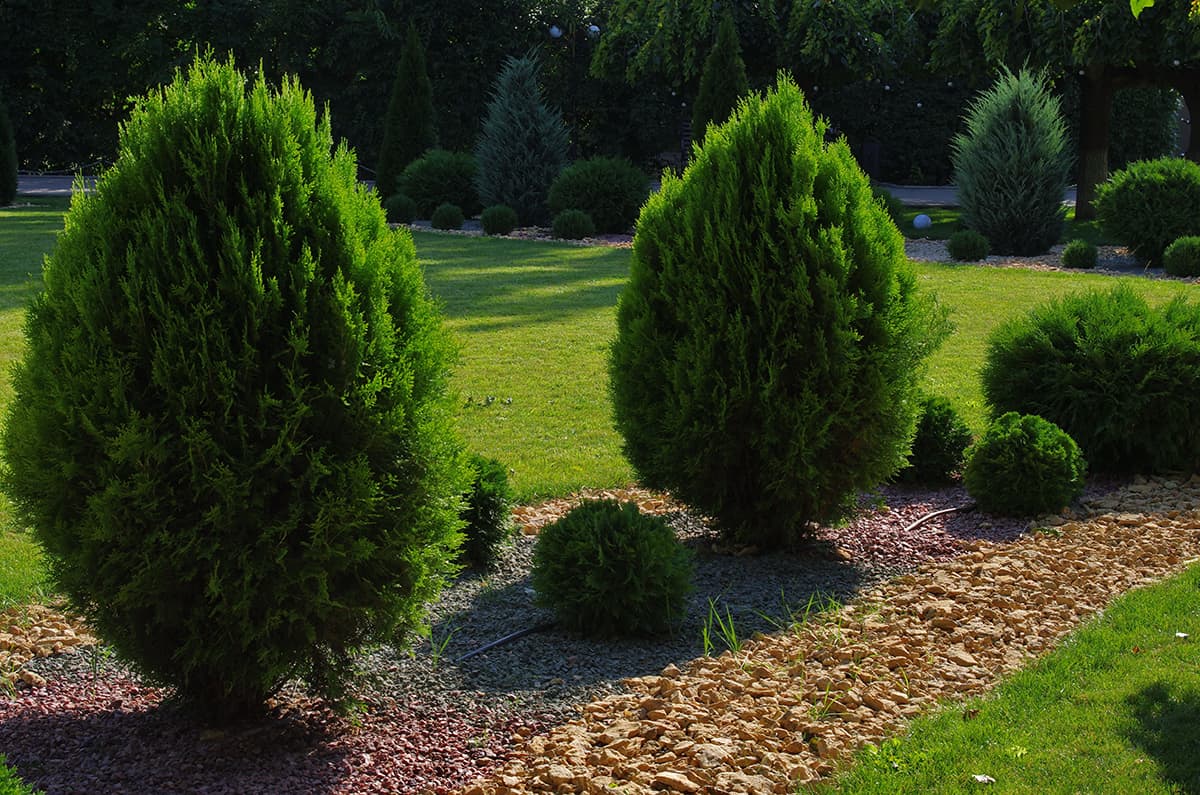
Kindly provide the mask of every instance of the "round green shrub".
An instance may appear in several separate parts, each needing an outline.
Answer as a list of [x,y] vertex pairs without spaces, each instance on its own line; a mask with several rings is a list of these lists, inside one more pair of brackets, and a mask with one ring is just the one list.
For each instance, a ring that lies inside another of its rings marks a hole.
[[480,205],[474,182],[476,171],[475,158],[470,154],[433,149],[406,166],[399,180],[399,191],[412,198],[416,204],[418,217],[430,218],[437,207],[447,203],[459,206],[467,215],[472,216],[479,211]]
[[431,226],[436,229],[445,230],[454,230],[461,229],[465,221],[462,209],[458,206],[450,203],[443,203],[434,210],[431,217]]
[[981,93],[967,110],[966,131],[952,140],[955,177],[964,225],[985,235],[996,253],[1023,255],[1043,254],[1059,240],[1066,212],[1062,200],[1070,178],[1071,159],[1059,100],[1050,91],[1044,75],[1023,70],[1015,75],[1005,68],[993,87]]
[[568,209],[557,214],[554,218],[552,224],[553,236],[564,239],[575,240],[593,236],[596,232],[596,228],[590,215],[585,211],[573,209]]
[[1080,444],[1093,471],[1143,473],[1198,470],[1200,461],[1200,365],[1200,308],[1180,297],[1160,308],[1154,308],[1128,287],[1118,287],[1109,292],[1087,292],[1052,301],[1000,326],[990,337],[981,376],[984,396],[996,415],[1011,411],[1039,415],[1063,428]]
[[590,635],[650,635],[670,630],[684,615],[694,567],[691,555],[662,518],[642,514],[635,504],[609,500],[586,501],[565,516],[541,530],[534,551],[531,577],[537,603],[553,610],[564,628]]
[[242,76],[233,65],[202,57],[166,87],[140,99],[120,134],[120,154],[91,194],[76,193],[56,248],[45,263],[43,290],[27,312],[27,354],[14,372],[14,396],[4,428],[3,487],[49,556],[54,586],[118,654],[147,677],[221,718],[255,710],[285,682],[298,677],[326,697],[343,695],[359,648],[398,638],[422,625],[424,610],[452,571],[461,540],[458,501],[468,482],[446,390],[453,345],[425,285],[409,231],[389,229],[375,193],[358,185],[354,155],[334,145],[327,116],[318,118],[311,95],[290,79],[277,89]]
[[1163,254],[1163,265],[1165,272],[1171,275],[1182,277],[1191,277],[1200,276],[1200,236],[1192,236],[1180,237],[1169,245]]
[[1180,237],[1200,235],[1200,164],[1182,158],[1168,157],[1154,160],[1134,162],[1125,169],[1112,175],[1108,181],[1098,186],[1093,204],[1097,218],[1106,235],[1129,247],[1139,260],[1150,265],[1160,265],[1167,246]]
[[932,298],[919,295],[900,233],[875,198],[844,140],[825,143],[825,123],[815,119],[795,83],[783,76],[770,93],[748,99],[727,123],[712,127],[681,178],[666,175],[661,190],[651,195],[638,220],[629,279],[618,303],[618,334],[611,351],[609,368],[615,418],[628,457],[645,485],[669,491],[715,520],[731,540],[764,548],[785,546],[805,539],[815,522],[833,521],[853,511],[857,494],[893,476],[905,462],[915,426],[922,364],[948,330],[945,315]]
[[483,210],[480,219],[483,232],[487,235],[506,235],[510,233],[517,227],[519,220],[516,212],[508,206],[500,204],[491,206]]
[[995,514],[1019,516],[1057,512],[1081,494],[1084,486],[1085,462],[1078,446],[1071,436],[1056,425],[1038,416],[1008,412],[996,419],[988,428],[981,439],[967,451],[967,459],[963,474],[964,485],[981,510]]
[[406,224],[410,223],[416,218],[416,203],[409,197],[402,193],[394,193],[384,201],[383,205],[388,222]]
[[986,259],[989,253],[989,241],[984,235],[972,229],[962,229],[953,233],[947,241],[947,252],[955,261],[980,261]]
[[474,454],[470,460],[473,477],[462,514],[465,523],[462,555],[467,562],[478,567],[486,567],[495,559],[500,545],[513,535],[514,526],[511,515],[513,496],[509,484],[507,471],[502,462]]
[[901,482],[935,485],[950,482],[953,474],[961,471],[965,451],[972,441],[972,435],[968,427],[947,399],[939,396],[925,396],[921,401],[920,412],[908,465],[897,474]]
[[1084,239],[1076,239],[1069,242],[1062,252],[1061,259],[1063,266],[1076,269],[1093,269],[1097,263],[1097,247]]
[[589,214],[595,223],[596,230],[603,233],[625,232],[631,228],[641,207],[649,193],[649,182],[645,174],[624,158],[596,157],[576,162],[562,171],[551,185],[548,202],[551,213],[556,216],[563,211],[571,209],[581,210]]

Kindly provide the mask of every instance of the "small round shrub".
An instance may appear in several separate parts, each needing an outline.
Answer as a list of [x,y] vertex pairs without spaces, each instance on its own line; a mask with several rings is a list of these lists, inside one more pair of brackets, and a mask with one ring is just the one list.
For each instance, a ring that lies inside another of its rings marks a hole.
[[1061,256],[1061,260],[1064,267],[1076,269],[1093,269],[1097,263],[1097,247],[1084,239],[1076,239],[1069,242],[1064,249]]
[[430,218],[437,207],[446,203],[457,205],[469,216],[475,215],[480,209],[479,199],[474,184],[476,173],[476,163],[472,154],[433,149],[405,167],[398,181],[399,191],[411,197],[416,204],[418,218]]
[[554,236],[562,239],[575,240],[593,236],[597,231],[590,215],[585,211],[574,209],[567,209],[557,214],[554,218],[552,224],[552,231]]
[[984,235],[972,229],[962,229],[953,233],[947,241],[947,251],[951,258],[957,261],[980,261],[986,259],[989,253],[989,241]]
[[1169,245],[1163,254],[1163,266],[1166,273],[1176,276],[1185,277],[1191,277],[1200,276],[1200,236],[1192,236],[1180,237]]
[[586,501],[541,531],[533,554],[532,579],[537,603],[553,610],[564,628],[590,635],[649,635],[668,631],[683,617],[694,567],[691,555],[662,518],[642,514],[635,504],[608,500]]
[[247,81],[233,65],[202,57],[170,84],[139,100],[120,134],[118,156],[91,193],[77,193],[26,320],[27,348],[13,378],[14,391],[3,433],[5,491],[50,558],[54,587],[123,660],[217,718],[255,711],[288,680],[300,679],[320,694],[339,697],[351,680],[357,650],[414,632],[451,571],[461,541],[457,499],[468,482],[446,389],[453,346],[425,284],[409,231],[389,229],[375,193],[359,189],[353,153],[334,145],[328,116],[318,117],[311,95],[290,79],[276,90],[261,76]]
[[969,107],[965,132],[956,136],[952,143],[954,171],[964,226],[984,234],[997,254],[1036,255],[1044,253],[1059,239],[1065,216],[1063,196],[1070,179],[1071,156],[1059,99],[1051,92],[1044,75],[1023,70],[1016,74],[1004,69],[993,87],[981,93]]
[[950,482],[953,474],[961,471],[965,451],[972,441],[972,435],[968,427],[947,399],[939,396],[925,396],[921,402],[921,408],[908,465],[898,473],[898,481],[934,485]]
[[1078,294],[1052,301],[998,327],[989,339],[981,377],[984,396],[995,415],[1011,411],[1039,415],[1061,427],[1081,445],[1092,471],[1138,473],[1200,470],[1200,344],[1200,307],[1180,296],[1162,307],[1153,307],[1126,285],[1109,291]]
[[1082,454],[1072,437],[1056,425],[1038,416],[1007,412],[989,426],[980,440],[967,451],[967,459],[963,474],[964,485],[981,510],[996,514],[1018,516],[1057,512],[1081,494],[1084,486],[1085,462]]
[[402,193],[395,193],[388,197],[383,203],[387,219],[391,223],[409,224],[416,218],[416,203],[409,197]]
[[1098,187],[1093,204],[1097,218],[1106,235],[1129,247],[1139,260],[1149,265],[1160,265],[1167,246],[1180,237],[1200,235],[1200,164],[1182,158],[1167,157],[1154,160],[1134,162]]
[[512,494],[508,480],[507,471],[503,464],[494,459],[473,455],[470,460],[473,477],[462,514],[465,523],[462,556],[471,565],[485,567],[495,559],[500,545],[513,535],[514,526],[511,518]]
[[482,229],[485,235],[506,235],[510,233],[517,227],[519,221],[516,211],[506,205],[498,204],[484,209],[480,218]]
[[551,213],[556,216],[563,211],[571,209],[581,210],[589,214],[595,223],[596,230],[603,233],[625,232],[631,228],[641,207],[649,193],[649,181],[644,173],[626,159],[600,156],[576,162],[561,172],[550,187],[548,202]]
[[461,229],[465,221],[462,209],[458,206],[450,203],[443,203],[434,210],[431,217],[431,226],[436,229],[443,230],[454,230]]

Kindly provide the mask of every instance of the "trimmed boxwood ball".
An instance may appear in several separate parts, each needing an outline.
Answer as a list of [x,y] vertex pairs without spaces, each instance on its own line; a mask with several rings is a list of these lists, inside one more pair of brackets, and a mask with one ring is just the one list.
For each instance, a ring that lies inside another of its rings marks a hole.
[[462,209],[458,206],[450,203],[443,203],[436,208],[431,217],[431,226],[436,229],[443,230],[454,230],[461,229],[465,221]]
[[967,453],[967,462],[963,473],[964,485],[981,510],[995,514],[1019,516],[1058,512],[1083,492],[1086,462],[1072,437],[1056,425],[1038,416],[1008,412],[994,421],[981,438]]
[[915,426],[923,362],[948,331],[944,312],[932,297],[920,295],[900,237],[843,139],[825,144],[825,123],[815,119],[795,83],[783,75],[769,94],[747,98],[727,123],[712,127],[680,179],[665,174],[662,189],[651,196],[638,219],[629,280],[618,303],[618,334],[610,355],[610,380],[616,422],[627,455],[645,486],[666,490],[715,520],[729,540],[766,549],[804,541],[815,523],[837,520],[853,510],[858,492],[890,478],[904,465]]
[[555,237],[572,240],[577,240],[595,235],[596,228],[590,215],[582,210],[568,209],[557,214],[554,218],[552,224],[552,232]]
[[691,554],[662,518],[641,513],[634,503],[620,503],[614,500],[586,501],[540,531],[534,551],[531,579],[538,604],[553,610],[562,627],[591,636],[652,635],[669,631],[684,617],[694,566]]
[[966,448],[972,443],[972,435],[968,427],[946,398],[930,395],[921,399],[919,417],[908,464],[896,477],[902,482],[935,485],[948,483],[954,474],[961,471]]
[[989,253],[989,242],[985,236],[974,230],[966,229],[954,232],[947,242],[947,252],[955,261],[980,261],[986,259]]
[[1186,236],[1177,239],[1166,248],[1163,258],[1163,265],[1165,272],[1171,275],[1182,277],[1191,277],[1200,276],[1200,236]]
[[410,197],[401,193],[395,193],[387,198],[383,203],[384,208],[388,222],[406,224],[412,222],[416,216],[416,204]]
[[603,233],[621,233],[631,228],[649,192],[649,181],[646,175],[626,159],[600,156],[576,162],[562,171],[550,186],[548,202],[551,213],[555,215],[569,209],[581,210],[589,214],[594,221],[596,230]]
[[1063,266],[1076,269],[1091,269],[1096,266],[1098,254],[1096,246],[1083,239],[1076,239],[1069,242],[1065,247],[1061,256]]
[[1149,265],[1161,265],[1165,249],[1178,237],[1200,235],[1200,164],[1178,157],[1166,157],[1154,160],[1138,161],[1112,175],[1108,181],[1098,186],[1093,204],[1099,222],[1106,235],[1129,247],[1140,261]]
[[476,455],[471,456],[470,463],[473,476],[471,486],[466,498],[462,514],[465,523],[462,555],[467,562],[478,567],[489,566],[495,559],[501,544],[513,536],[514,526],[511,515],[513,496],[509,484],[507,470],[503,464],[495,459]]
[[357,651],[370,643],[392,642],[417,628],[450,572],[461,540],[458,502],[468,483],[446,388],[453,347],[425,285],[409,231],[389,229],[375,192],[357,183],[355,158],[344,145],[334,147],[327,115],[318,118],[311,96],[292,79],[277,88],[243,77],[233,65],[202,57],[165,87],[140,99],[120,134],[119,156],[91,193],[77,192],[26,319],[27,350],[14,375],[15,394],[4,429],[4,488],[49,557],[54,588],[125,661],[218,719],[255,711],[286,682],[298,677],[323,696],[343,696]]
[[506,235],[510,233],[517,227],[519,220],[516,212],[512,208],[502,205],[493,205],[483,210],[480,218],[482,230],[486,235]]
[[399,191],[411,197],[416,204],[418,218],[430,218],[439,205],[447,203],[457,205],[467,214],[472,215],[480,210],[479,200],[474,184],[477,169],[475,159],[472,154],[435,149],[429,151],[406,167],[399,178]]
[[1143,474],[1200,470],[1200,344],[1200,306],[1179,296],[1162,307],[1150,307],[1145,299],[1124,285],[1110,291],[1076,294],[1052,301],[999,326],[989,338],[981,379],[983,394],[995,415],[1011,411],[1039,415],[1063,428],[1080,444],[1093,471]]

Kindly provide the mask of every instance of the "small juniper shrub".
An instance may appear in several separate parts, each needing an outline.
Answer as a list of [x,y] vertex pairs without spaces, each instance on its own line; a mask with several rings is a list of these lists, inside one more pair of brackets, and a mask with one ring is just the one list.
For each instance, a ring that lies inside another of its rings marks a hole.
[[505,466],[500,461],[475,454],[470,461],[473,476],[470,490],[467,494],[462,516],[465,523],[462,556],[465,561],[476,567],[486,567],[494,561],[502,544],[513,536],[514,527],[511,514],[513,498]]
[[1200,276],[1200,236],[1192,236],[1180,237],[1168,246],[1163,255],[1163,265],[1165,272],[1171,275],[1182,277],[1191,277]]
[[483,233],[487,235],[506,235],[512,232],[517,226],[519,220],[516,211],[506,205],[498,204],[485,208],[482,213],[480,219]]
[[989,241],[984,235],[973,229],[961,229],[952,234],[947,241],[947,251],[951,258],[957,261],[980,261],[986,259],[989,253]]
[[649,182],[646,175],[625,158],[601,157],[578,161],[565,169],[551,185],[548,202],[551,213],[555,215],[567,209],[583,210],[591,216],[598,231],[604,233],[624,232],[631,228],[649,192]]
[[409,224],[416,218],[417,209],[416,202],[404,193],[394,193],[382,203],[389,223]]
[[1064,249],[1061,256],[1061,260],[1064,267],[1076,269],[1093,269],[1097,263],[1097,247],[1084,239],[1076,239],[1069,242]]
[[989,338],[981,379],[984,397],[995,415],[1011,411],[1042,416],[1067,431],[1082,446],[1091,470],[1104,472],[1149,473],[1200,470],[1200,374],[1200,307],[1181,296],[1161,307],[1153,307],[1126,285],[1108,291],[1073,294],[1043,305],[998,327]]
[[461,229],[465,221],[462,209],[457,205],[448,202],[440,205],[433,211],[431,218],[431,226],[436,229],[443,230],[454,230]]
[[965,451],[972,441],[972,435],[966,424],[947,399],[941,396],[927,395],[921,400],[921,408],[908,465],[898,473],[897,479],[902,482],[926,485],[937,485],[950,482],[954,474],[961,472]]
[[872,194],[881,204],[894,224],[899,227],[902,222],[905,211],[905,207],[902,201],[886,189],[878,186],[872,186]]
[[533,556],[532,579],[537,603],[553,610],[564,628],[590,635],[652,635],[671,630],[684,616],[687,595],[692,591],[693,557],[662,518],[641,513],[634,503],[600,500],[585,502],[540,531]]
[[1093,205],[1101,227],[1107,236],[1130,248],[1140,261],[1149,265],[1160,265],[1166,248],[1176,239],[1186,236],[1200,235],[1200,164],[1179,157],[1167,157],[1154,160],[1135,162],[1112,175],[1109,180],[1098,187]]
[[474,186],[476,167],[475,158],[469,154],[433,149],[411,163],[405,168],[399,180],[399,190],[413,199],[416,204],[418,217],[429,218],[438,206],[445,203],[455,204],[469,215],[474,215],[480,208],[478,196]]
[[575,240],[593,236],[596,232],[596,227],[591,217],[587,212],[576,209],[567,209],[557,214],[554,218],[552,224],[552,231],[554,236],[562,239]]
[[1085,464],[1083,455],[1072,437],[1056,425],[1038,416],[1007,412],[989,426],[979,441],[968,450],[963,476],[965,488],[983,511],[1003,515],[1020,516],[1057,512],[1081,494],[1084,486]]
[[0,753],[0,795],[39,795],[39,791],[22,781],[15,769],[7,765],[5,757]]

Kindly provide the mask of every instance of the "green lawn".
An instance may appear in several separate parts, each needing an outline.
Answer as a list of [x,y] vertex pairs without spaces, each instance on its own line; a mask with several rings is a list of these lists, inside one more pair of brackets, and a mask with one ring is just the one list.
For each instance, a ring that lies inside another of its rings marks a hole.
[[[961,209],[957,207],[926,207],[906,206],[898,227],[905,236],[911,239],[927,238],[933,240],[945,240],[961,228]],[[1084,239],[1095,245],[1108,245],[1113,244],[1101,232],[1097,222],[1076,222],[1073,207],[1068,209],[1065,226],[1060,241],[1065,243],[1078,238]],[[930,217],[932,224],[928,229],[918,230],[913,226],[913,221],[918,214],[925,214]]]
[[[1200,564],[1171,580],[1128,593],[1045,658],[1004,682],[992,695],[912,722],[909,734],[858,754],[855,765],[832,785],[820,787],[817,791],[886,795],[985,791],[997,793],[1110,793],[1115,794],[1200,793]],[[996,783],[984,786],[975,782],[974,775],[989,775]],[[962,716],[975,708],[979,712],[969,721]]]

